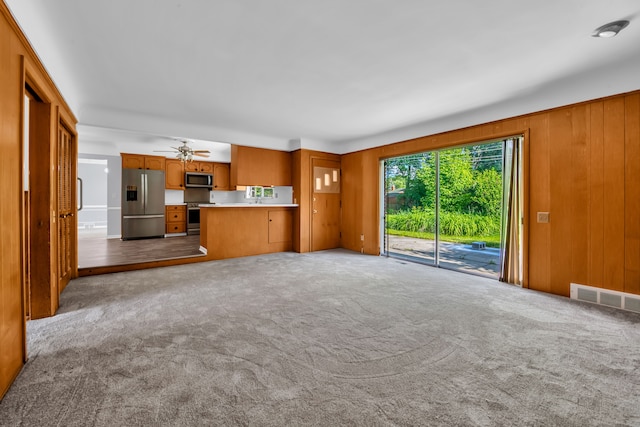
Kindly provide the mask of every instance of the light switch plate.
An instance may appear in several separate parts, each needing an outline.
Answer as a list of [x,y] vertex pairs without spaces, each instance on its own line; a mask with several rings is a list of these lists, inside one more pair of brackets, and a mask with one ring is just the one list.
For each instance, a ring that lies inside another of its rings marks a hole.
[[537,215],[537,222],[540,223],[549,223],[549,212],[538,212]]

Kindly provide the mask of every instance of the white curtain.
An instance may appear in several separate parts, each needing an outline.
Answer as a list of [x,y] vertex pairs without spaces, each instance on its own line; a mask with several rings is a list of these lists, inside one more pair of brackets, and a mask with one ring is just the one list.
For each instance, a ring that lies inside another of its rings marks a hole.
[[522,286],[522,245],[523,201],[522,168],[522,149],[523,137],[505,139],[503,150],[504,155],[503,174],[504,185],[503,206],[503,230],[501,246],[502,250],[500,275],[499,281]]

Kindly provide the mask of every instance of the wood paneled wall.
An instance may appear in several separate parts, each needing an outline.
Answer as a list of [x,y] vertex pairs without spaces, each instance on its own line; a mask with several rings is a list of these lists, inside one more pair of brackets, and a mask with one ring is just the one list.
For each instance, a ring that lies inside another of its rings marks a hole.
[[[27,254],[23,253],[26,221],[23,216],[27,194],[23,190],[23,115],[25,83],[32,85],[46,105],[49,120],[44,120],[47,129],[37,131],[52,139],[37,154],[47,160],[44,173],[53,177],[57,176],[55,151],[57,127],[62,120],[70,124],[74,133],[76,120],[11,15],[4,1],[0,1],[0,152],[0,201],[0,278],[0,398],[4,395],[26,360],[26,350],[24,292],[24,258]],[[52,252],[52,272],[44,273],[50,278],[49,289],[56,289],[57,271],[55,267],[56,229],[56,191],[55,179],[48,181],[49,188],[37,189],[49,204],[43,226],[51,237],[45,249]],[[50,299],[57,309],[57,295]],[[33,251],[44,249],[33,247]],[[38,231],[31,230],[32,234]]]
[[[379,220],[380,216],[379,191],[379,161],[385,158],[524,133],[529,157],[526,180],[529,188],[525,225],[528,237],[525,285],[532,289],[568,296],[571,282],[636,294],[640,294],[640,92],[634,92],[416,139],[344,155],[342,159],[343,173],[343,247],[369,254],[379,254]],[[537,212],[550,212],[550,223],[537,223]],[[361,233],[365,235],[364,243],[360,241]]]

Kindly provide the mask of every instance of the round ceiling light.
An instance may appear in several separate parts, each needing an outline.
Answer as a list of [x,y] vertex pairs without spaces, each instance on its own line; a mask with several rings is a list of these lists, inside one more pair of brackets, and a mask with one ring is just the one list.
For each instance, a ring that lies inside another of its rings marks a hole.
[[624,28],[629,25],[629,21],[625,20],[621,20],[606,24],[598,28],[594,31],[592,35],[593,37],[610,38],[615,36]]

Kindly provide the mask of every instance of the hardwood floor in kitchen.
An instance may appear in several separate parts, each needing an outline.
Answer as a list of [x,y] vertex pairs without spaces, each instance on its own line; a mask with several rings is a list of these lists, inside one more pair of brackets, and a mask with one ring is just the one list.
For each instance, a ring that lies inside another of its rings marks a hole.
[[90,268],[148,263],[148,262],[205,256],[200,250],[200,235],[189,235],[187,236],[132,240],[123,241],[119,239],[93,238],[83,238],[78,240],[78,265],[80,270]]

